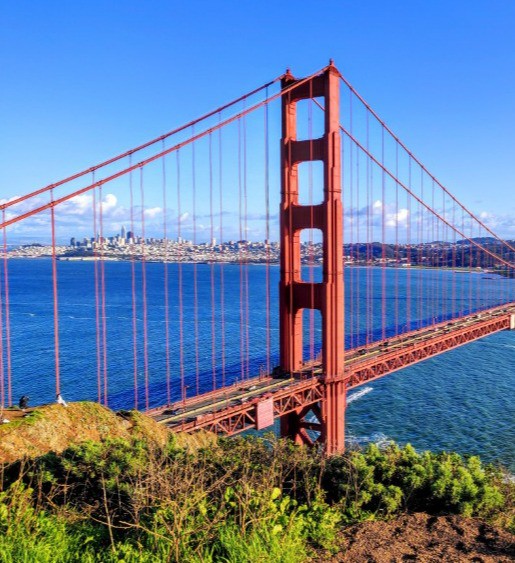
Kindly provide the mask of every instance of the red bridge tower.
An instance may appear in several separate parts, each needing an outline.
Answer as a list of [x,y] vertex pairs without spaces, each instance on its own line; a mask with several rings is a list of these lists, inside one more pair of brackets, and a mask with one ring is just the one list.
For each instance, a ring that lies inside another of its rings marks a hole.
[[[280,361],[282,370],[293,375],[301,370],[303,363],[303,340],[302,313],[304,309],[319,309],[322,317],[322,368],[323,398],[318,405],[305,407],[281,418],[281,435],[290,437],[298,443],[312,443],[306,430],[318,430],[327,455],[344,451],[346,391],[342,377],[344,369],[344,289],[343,266],[343,230],[341,188],[341,166],[339,108],[339,89],[340,75],[332,61],[322,74],[307,80],[296,80],[288,71],[282,80],[283,89],[298,83],[282,97],[282,132],[281,155],[282,176],[281,201]],[[320,284],[301,281],[300,233],[304,229],[320,229],[323,239],[323,279]],[[311,98],[323,98],[325,113],[325,134],[318,139],[296,140],[297,101]],[[317,205],[299,205],[299,189],[298,164],[307,161],[322,161],[324,168],[324,201]],[[320,421],[316,423],[304,419],[311,410]]]

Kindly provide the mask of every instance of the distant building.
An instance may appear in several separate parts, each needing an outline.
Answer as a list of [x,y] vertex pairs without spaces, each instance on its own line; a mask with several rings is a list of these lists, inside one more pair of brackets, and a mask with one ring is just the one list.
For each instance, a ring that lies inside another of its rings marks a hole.
[[126,229],[124,225],[123,227],[122,225],[120,233],[121,239],[125,240],[127,237]]

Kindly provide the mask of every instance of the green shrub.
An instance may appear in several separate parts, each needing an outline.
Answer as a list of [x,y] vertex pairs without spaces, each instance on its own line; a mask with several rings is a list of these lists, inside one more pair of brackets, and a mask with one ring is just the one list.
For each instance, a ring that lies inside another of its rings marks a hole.
[[493,484],[494,470],[483,466],[477,457],[464,458],[454,453],[435,454],[430,452],[418,453],[409,445],[403,448],[393,445],[383,450],[372,444],[366,451],[331,458],[326,465],[322,483],[332,501],[340,503],[345,521],[350,522],[389,516],[401,511],[425,511],[433,514],[448,513],[488,517],[503,505],[503,496],[497,486]]

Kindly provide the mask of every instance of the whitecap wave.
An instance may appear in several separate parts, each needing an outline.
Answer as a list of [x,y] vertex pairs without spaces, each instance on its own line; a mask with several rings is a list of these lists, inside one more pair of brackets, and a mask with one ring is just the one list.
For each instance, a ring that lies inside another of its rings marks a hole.
[[373,388],[367,386],[351,394],[347,397],[347,404],[349,404],[356,401],[366,395],[372,391],[373,391]]
[[349,447],[352,449],[353,447],[359,449],[367,446],[372,443],[376,445],[380,448],[385,448],[394,443],[394,440],[393,440],[381,432],[371,434],[370,436],[358,436],[348,435],[346,440]]

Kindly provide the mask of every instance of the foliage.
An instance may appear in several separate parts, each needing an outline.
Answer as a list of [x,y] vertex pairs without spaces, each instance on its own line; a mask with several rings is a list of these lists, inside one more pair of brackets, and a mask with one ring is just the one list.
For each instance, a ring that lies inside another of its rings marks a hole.
[[368,519],[387,518],[404,511],[428,511],[432,513],[455,513],[488,517],[508,527],[513,525],[514,486],[497,470],[482,466],[477,457],[464,458],[452,453],[418,453],[411,447],[392,446],[382,451],[377,446],[326,459],[317,453],[271,437],[224,439],[195,448],[179,446],[173,438],[165,446],[134,436],[130,439],[112,439],[102,443],[89,442],[71,447],[60,455],[50,454],[33,461],[5,467],[0,480],[0,553],[6,563],[17,561],[154,562],[162,561],[221,562],[293,562],[308,560],[315,550],[335,551],[338,546],[338,533],[340,526]]
[[329,460],[323,476],[323,485],[332,500],[340,503],[345,521],[350,522],[392,515],[401,511],[423,511],[433,514],[462,514],[468,516],[491,516],[503,506],[504,498],[494,481],[497,471],[490,467],[483,467],[479,459],[473,456],[465,459],[455,453],[417,453],[411,445],[401,448],[394,444],[385,449],[381,449],[372,444],[365,452],[353,452],[348,456],[333,457]]

